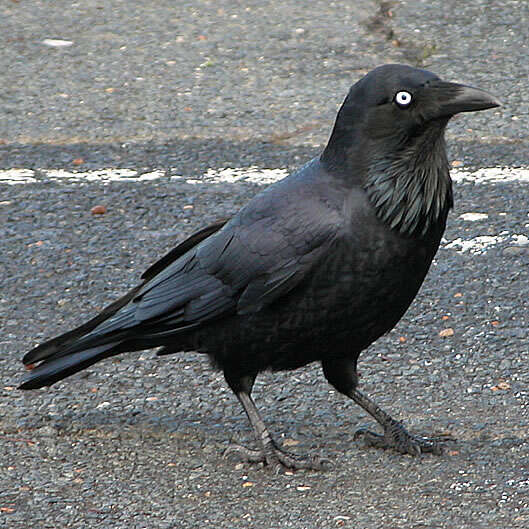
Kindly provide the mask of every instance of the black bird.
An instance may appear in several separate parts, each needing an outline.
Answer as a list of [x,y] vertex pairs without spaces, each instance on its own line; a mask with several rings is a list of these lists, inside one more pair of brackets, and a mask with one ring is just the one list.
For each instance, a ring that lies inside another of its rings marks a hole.
[[324,459],[294,455],[281,450],[270,435],[250,395],[257,374],[264,370],[291,370],[319,360],[326,378],[339,391],[352,399],[377,420],[385,433],[362,432],[367,443],[405,453],[440,452],[440,442],[411,434],[357,389],[356,363],[361,351],[396,325],[417,294],[440,243],[452,201],[452,189],[444,137],[445,126],[455,113],[499,107],[497,99],[481,89],[443,81],[431,72],[402,65],[384,65],[372,71],[352,86],[337,116],[333,131],[323,153],[289,176],[258,194],[230,220],[209,226],[182,243],[143,273],[142,283],[84,325],[40,345],[24,356],[24,364],[38,364],[21,383],[20,389],[33,389],[50,385],[101,360],[125,352],[163,346],[158,355],[192,350],[208,354],[243,406],[254,429],[258,450],[237,447],[233,450],[248,461],[292,468],[322,468]]

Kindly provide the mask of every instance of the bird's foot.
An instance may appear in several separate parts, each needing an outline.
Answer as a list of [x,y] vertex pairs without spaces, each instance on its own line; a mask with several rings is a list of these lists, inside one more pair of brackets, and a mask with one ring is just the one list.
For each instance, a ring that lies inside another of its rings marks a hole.
[[273,441],[264,446],[262,450],[255,450],[239,445],[230,445],[224,453],[224,457],[234,454],[244,461],[251,463],[262,463],[272,469],[277,473],[286,470],[297,470],[301,469],[320,470],[328,469],[332,466],[330,461],[324,458],[317,456],[302,456],[285,451],[280,448]]
[[361,428],[355,432],[354,438],[363,438],[366,445],[379,448],[388,449],[393,449],[403,454],[407,454],[417,456],[423,453],[432,453],[436,455],[442,454],[443,450],[443,443],[451,439],[449,437],[437,438],[431,438],[419,436],[409,433],[400,421],[390,420],[384,427],[384,434],[378,434],[364,428]]

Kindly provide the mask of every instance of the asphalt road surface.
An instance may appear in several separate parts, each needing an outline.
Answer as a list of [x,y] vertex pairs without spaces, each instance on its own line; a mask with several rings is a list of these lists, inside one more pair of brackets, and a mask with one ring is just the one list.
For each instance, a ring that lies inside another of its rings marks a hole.
[[[383,529],[524,528],[529,527],[529,139],[529,3],[524,0],[345,2],[122,1],[88,0],[84,2],[4,0],[0,6],[0,330],[0,528],[328,528]],[[370,347],[360,358],[361,388],[417,433],[450,434],[458,440],[443,455],[415,458],[366,448],[352,439],[356,427],[372,423],[362,411],[332,390],[316,365],[287,374],[265,374],[258,379],[254,396],[272,432],[285,432],[279,440],[294,451],[315,451],[335,462],[334,470],[280,475],[221,457],[230,440],[252,444],[252,434],[240,405],[204,357],[192,354],[158,358],[151,351],[106,361],[47,390],[20,392],[14,388],[22,372],[21,355],[40,341],[77,325],[134,284],[147,266],[195,229],[234,212],[264,185],[283,176],[318,153],[328,137],[336,111],[351,84],[371,68],[387,62],[403,62],[430,69],[445,78],[487,88],[505,103],[499,110],[459,117],[449,125],[448,137],[455,181],[455,208],[450,217],[446,238],[419,296],[397,328]],[[93,206],[105,206],[106,214],[91,215]]]

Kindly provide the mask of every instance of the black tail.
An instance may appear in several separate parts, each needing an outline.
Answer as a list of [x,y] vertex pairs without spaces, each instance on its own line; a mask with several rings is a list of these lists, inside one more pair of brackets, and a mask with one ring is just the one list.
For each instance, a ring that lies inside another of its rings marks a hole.
[[[128,351],[133,351],[159,346],[158,342],[167,332],[163,329],[150,329],[148,325],[142,328],[139,335],[133,331],[135,326],[134,311],[129,305],[145,284],[197,244],[222,228],[227,221],[223,220],[201,230],[180,244],[154,264],[142,275],[143,282],[122,297],[106,307],[91,320],[72,330],[41,344],[30,351],[23,358],[23,363],[27,366],[38,365],[29,372],[20,384],[19,389],[35,389],[52,384],[77,372],[103,359]],[[187,331],[199,323],[172,328],[171,333]]]
[[119,354],[121,351],[112,350],[121,342],[113,342],[70,354],[66,356],[60,356],[47,358],[38,366],[30,371],[22,381],[18,388],[23,390],[35,389],[50,385],[87,367],[103,359]]
[[89,366],[103,359],[117,354],[121,352],[114,349],[120,344],[121,340],[101,336],[98,343],[96,336],[93,340],[86,340],[86,335],[115,314],[132,299],[140,287],[139,286],[107,307],[99,314],[84,324],[70,331],[43,343],[28,352],[23,358],[23,363],[27,366],[37,363],[37,367],[31,370],[21,382],[18,389],[36,389],[44,386],[48,386]]

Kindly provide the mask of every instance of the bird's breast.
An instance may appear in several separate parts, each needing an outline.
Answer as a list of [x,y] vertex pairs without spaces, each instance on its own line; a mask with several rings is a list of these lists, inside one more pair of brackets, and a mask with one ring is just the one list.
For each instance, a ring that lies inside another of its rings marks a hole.
[[378,223],[366,223],[363,230],[354,230],[354,235],[338,241],[312,279],[312,289],[317,297],[321,297],[320,314],[325,320],[326,331],[321,332],[328,341],[334,336],[348,343],[352,348],[361,350],[390,329],[397,323],[412,302],[424,280],[439,244],[440,235],[429,238],[406,238],[391,230],[384,228]]

